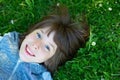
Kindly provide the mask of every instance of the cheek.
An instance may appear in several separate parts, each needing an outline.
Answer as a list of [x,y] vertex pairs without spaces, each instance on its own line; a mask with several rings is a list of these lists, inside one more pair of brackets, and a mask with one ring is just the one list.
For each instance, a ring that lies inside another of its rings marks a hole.
[[40,51],[36,53],[39,55],[36,55],[38,58],[47,59],[51,57],[50,53],[45,52],[47,51],[41,50]]
[[26,36],[25,40],[26,38],[26,41],[32,41],[36,39],[36,36],[34,35],[30,35]]
[[27,38],[32,38],[30,39],[35,38],[35,35],[31,34],[30,34],[25,37]]

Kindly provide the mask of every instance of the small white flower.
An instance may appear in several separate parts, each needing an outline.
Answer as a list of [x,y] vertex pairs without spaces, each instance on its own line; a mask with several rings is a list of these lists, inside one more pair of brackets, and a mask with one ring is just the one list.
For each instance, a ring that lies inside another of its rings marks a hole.
[[26,6],[23,2],[18,5],[25,7],[23,6]]
[[95,46],[96,44],[96,42],[92,42],[92,44],[90,45]]
[[101,80],[106,80],[103,78],[101,78]]
[[115,3],[117,4],[117,0]]
[[109,2],[106,3],[109,4]]
[[118,27],[120,23],[117,23],[116,26]]
[[14,24],[14,20],[9,21],[12,23],[10,24]]
[[120,15],[120,11],[119,14],[117,15]]
[[100,2],[99,7],[102,7],[102,4]]
[[102,77],[101,75],[101,80],[106,80]]
[[110,11],[112,11],[112,8],[110,7],[107,9]]
[[57,6],[60,6],[60,3],[57,3]]

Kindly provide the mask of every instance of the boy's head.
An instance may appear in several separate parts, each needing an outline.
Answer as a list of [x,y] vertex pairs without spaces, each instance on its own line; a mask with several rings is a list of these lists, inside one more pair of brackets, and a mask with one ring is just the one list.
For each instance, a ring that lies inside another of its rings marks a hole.
[[67,61],[73,58],[77,52],[78,49],[84,46],[87,40],[88,40],[89,34],[89,28],[86,22],[86,20],[84,20],[79,24],[73,23],[70,19],[70,17],[66,8],[62,8],[60,11],[60,13],[56,15],[52,15],[48,16],[45,18],[40,22],[36,24],[31,28],[33,29],[29,29],[27,33],[30,33],[34,31],[35,30],[48,28],[48,32],[47,35],[51,35],[51,33],[54,33],[53,38],[53,42],[54,46],[56,45],[53,55],[48,58],[43,62],[46,67],[47,67],[49,71],[54,72],[58,67],[59,66],[63,64]]

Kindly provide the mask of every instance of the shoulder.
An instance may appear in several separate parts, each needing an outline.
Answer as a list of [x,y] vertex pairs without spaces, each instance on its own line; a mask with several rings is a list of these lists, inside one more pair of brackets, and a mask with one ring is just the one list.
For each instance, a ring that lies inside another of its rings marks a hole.
[[46,69],[43,65],[39,64],[40,68],[41,66],[42,72],[42,76],[43,80],[53,80],[52,77],[51,73]]
[[15,31],[6,33],[2,36],[1,35],[0,44],[0,49],[6,50],[4,49],[10,50],[14,48],[18,49],[17,45],[18,47],[19,37],[18,33],[19,35],[19,33]]
[[0,39],[1,39],[6,36],[13,37],[11,36],[15,37],[16,34],[16,37],[19,33],[20,32],[13,31],[11,32],[5,33],[2,37],[0,34]]
[[11,40],[9,41],[14,41],[18,40],[19,34],[18,32],[14,31],[12,32],[5,33],[3,36],[1,36],[0,40],[5,39],[4,41],[7,40],[5,41]]
[[46,71],[42,73],[42,76],[43,80],[53,80],[50,72]]
[[[30,75],[27,77],[29,77],[33,78],[33,76],[35,80],[40,80],[38,79],[47,80],[53,80],[51,75],[49,71],[47,71],[47,70],[42,64],[34,63],[21,62],[21,63],[19,67],[20,70],[23,68],[24,68],[24,73]],[[30,73],[32,74],[29,74]],[[20,72],[20,71],[19,71],[19,72]]]
[[6,35],[10,35],[10,32],[6,33],[2,36],[0,33],[0,42]]
[[42,72],[41,75],[43,80],[53,80],[51,73],[46,69],[43,65],[39,64],[39,68],[38,72],[40,70]]
[[0,41],[1,41],[3,37],[1,35],[0,37]]
[[11,32],[9,32],[4,34],[4,36],[9,36],[11,39],[13,37],[14,38],[18,37],[19,33],[15,31]]

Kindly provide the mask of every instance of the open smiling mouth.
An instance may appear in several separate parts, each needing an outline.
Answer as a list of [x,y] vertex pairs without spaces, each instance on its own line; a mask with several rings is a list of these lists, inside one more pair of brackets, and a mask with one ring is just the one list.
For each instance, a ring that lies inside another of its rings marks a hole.
[[26,45],[25,50],[27,54],[27,55],[35,57],[35,55],[29,50],[28,45]]

